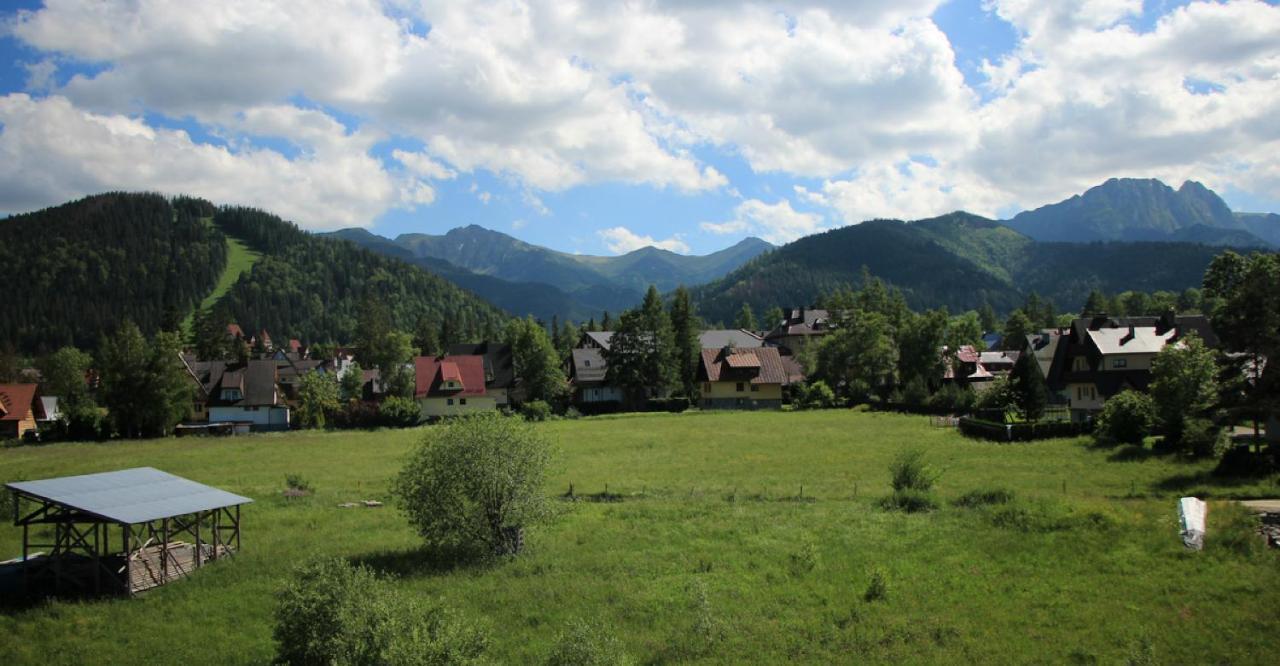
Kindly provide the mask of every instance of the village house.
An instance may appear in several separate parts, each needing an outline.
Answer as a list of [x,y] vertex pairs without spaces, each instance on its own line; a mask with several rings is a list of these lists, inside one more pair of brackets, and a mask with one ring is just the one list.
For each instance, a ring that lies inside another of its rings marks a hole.
[[234,423],[237,431],[264,431],[287,430],[290,426],[290,409],[279,387],[277,362],[269,359],[251,360],[244,364],[224,365],[216,381],[207,391],[207,418],[210,423]]
[[419,404],[423,418],[435,418],[494,410],[497,406],[495,398],[486,392],[484,365],[484,357],[477,355],[439,357],[418,357],[415,361],[415,399]]
[[580,405],[610,403],[621,403],[624,397],[622,388],[607,383],[607,364],[600,348],[580,348],[571,350],[571,357],[567,373],[574,403]]
[[702,349],[698,377],[701,387],[700,406],[704,409],[776,409],[782,407],[782,387],[788,378],[778,349],[771,347],[738,348],[732,347]]
[[966,385],[975,390],[985,390],[997,377],[1008,377],[1021,354],[1016,351],[979,351],[972,345],[961,345],[945,367],[943,380]]
[[798,355],[804,347],[819,340],[831,330],[830,314],[826,309],[803,308],[793,308],[786,313],[785,318],[764,335],[764,339],[767,344],[778,347],[784,355]]
[[1135,317],[1115,318],[1104,315],[1077,318],[1063,334],[1057,350],[1062,357],[1056,361],[1048,378],[1050,388],[1061,387],[1066,393],[1072,417],[1076,419],[1086,418],[1099,412],[1108,398],[1126,389],[1146,391],[1151,381],[1151,363],[1155,356],[1168,345],[1176,344],[1188,334],[1199,335],[1210,348],[1217,346],[1218,340],[1204,315],[1174,315],[1170,314],[1159,317]]
[[763,337],[753,332],[742,329],[728,329],[726,330],[710,330],[702,331],[699,336],[700,347],[704,349],[718,349],[728,346],[739,348],[761,347],[765,345],[765,341]]
[[0,440],[22,438],[29,432],[36,431],[39,422],[46,418],[43,402],[40,400],[38,385],[33,383],[19,383],[15,384],[0,384]]
[[497,406],[502,407],[522,402],[518,389],[515,373],[513,353],[510,345],[492,341],[487,341],[476,344],[453,344],[446,349],[446,357],[469,356],[481,356],[484,360],[485,392],[494,399]]

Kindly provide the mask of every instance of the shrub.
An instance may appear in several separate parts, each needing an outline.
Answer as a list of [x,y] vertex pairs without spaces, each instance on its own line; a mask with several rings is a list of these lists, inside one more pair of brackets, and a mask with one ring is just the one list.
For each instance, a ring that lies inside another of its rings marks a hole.
[[907,382],[903,389],[901,402],[906,406],[910,408],[919,408],[924,407],[930,396],[927,385],[923,379],[919,377],[914,377]]
[[1141,444],[1144,438],[1149,435],[1156,418],[1156,412],[1154,402],[1148,394],[1126,389],[1106,401],[1098,420],[1097,429],[1099,436],[1116,442]]
[[379,421],[384,425],[390,427],[409,427],[417,425],[421,419],[421,411],[417,403],[413,399],[396,396],[391,396],[384,399],[379,408]]
[[866,602],[883,601],[888,599],[888,592],[887,577],[879,570],[877,569],[872,571],[869,582],[863,597]]
[[878,501],[881,509],[901,511],[908,513],[927,512],[937,508],[937,503],[929,493],[923,491],[907,490],[898,490]]
[[1225,431],[1211,420],[1203,418],[1187,418],[1184,422],[1181,438],[1178,442],[1180,449],[1198,457],[1206,457],[1218,455],[1227,449],[1229,442]]
[[521,411],[525,419],[532,422],[540,422],[548,420],[552,415],[552,411],[551,407],[547,402],[540,400],[536,400],[525,403],[522,407]]
[[363,566],[354,567],[337,557],[315,560],[299,568],[278,595],[273,635],[277,644],[276,664],[382,664],[403,665],[447,663],[474,663],[482,656],[488,641],[486,633],[467,626],[442,608],[422,606],[409,597],[401,596],[395,588]]
[[690,407],[690,402],[688,398],[683,396],[677,396],[668,398],[656,398],[647,400],[646,405],[646,411],[651,412],[661,412],[680,413],[685,411]]
[[899,452],[889,467],[891,478],[891,485],[895,491],[912,490],[924,492],[931,490],[938,477],[938,473],[925,464],[923,451],[919,449],[908,449]]
[[482,414],[459,418],[428,432],[394,482],[393,491],[409,520],[428,545],[442,547],[481,548],[493,554],[514,554],[522,548],[524,528],[543,521],[551,515],[551,502],[543,490],[553,452],[551,444],[527,423],[493,414]]
[[286,476],[286,488],[299,491],[312,491],[313,489],[309,482],[299,474],[295,473],[288,473]]
[[939,412],[947,412],[955,414],[967,413],[973,409],[976,398],[974,392],[966,387],[962,387],[954,383],[945,383],[929,400],[929,407],[933,410]]
[[793,575],[800,576],[815,570],[820,565],[820,554],[816,543],[811,539],[806,537],[802,540],[798,550],[789,555],[789,564]]
[[550,666],[623,666],[632,663],[621,643],[605,626],[584,620],[578,619],[571,622],[565,630],[559,634],[546,662]]
[[834,392],[825,382],[819,380],[811,383],[802,384],[796,387],[796,402],[795,406],[799,409],[822,409],[834,406],[836,399]]
[[1010,503],[1014,498],[1014,492],[1003,488],[994,488],[992,489],[981,489],[971,491],[953,501],[954,506],[967,508]]

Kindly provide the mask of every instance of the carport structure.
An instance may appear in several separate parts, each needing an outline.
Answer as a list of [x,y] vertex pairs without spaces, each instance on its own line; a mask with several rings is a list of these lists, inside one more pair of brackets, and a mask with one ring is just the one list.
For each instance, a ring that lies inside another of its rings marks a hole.
[[[234,554],[240,547],[240,506],[253,500],[147,467],[101,473],[5,484],[13,496],[14,525],[23,528],[23,587],[30,593],[120,593],[131,595],[187,575],[207,562]],[[35,549],[49,549],[41,556],[36,556]],[[117,532],[119,541],[113,541],[112,532]]]

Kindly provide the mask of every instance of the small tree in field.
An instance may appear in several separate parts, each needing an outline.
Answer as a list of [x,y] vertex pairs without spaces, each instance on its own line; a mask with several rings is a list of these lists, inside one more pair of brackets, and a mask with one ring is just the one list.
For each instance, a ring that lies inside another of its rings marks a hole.
[[1098,434],[1115,442],[1141,444],[1144,437],[1150,433],[1156,417],[1155,405],[1150,395],[1132,390],[1124,390],[1107,401],[1098,420]]
[[481,549],[490,554],[516,554],[522,547],[524,528],[546,520],[551,512],[551,503],[543,488],[553,454],[552,446],[536,429],[520,420],[487,414],[466,417],[429,431],[394,482],[394,492],[412,525],[430,546]]

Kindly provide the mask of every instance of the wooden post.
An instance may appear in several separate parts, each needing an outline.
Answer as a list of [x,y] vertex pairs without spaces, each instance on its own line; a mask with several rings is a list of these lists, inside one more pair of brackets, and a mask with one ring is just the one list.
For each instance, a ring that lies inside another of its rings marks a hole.
[[202,559],[203,551],[200,532],[201,521],[203,520],[203,512],[197,512],[196,516],[195,531],[195,567],[200,568],[202,564]]
[[162,519],[161,563],[161,579],[162,583],[168,583],[168,547],[169,543],[168,518]]

